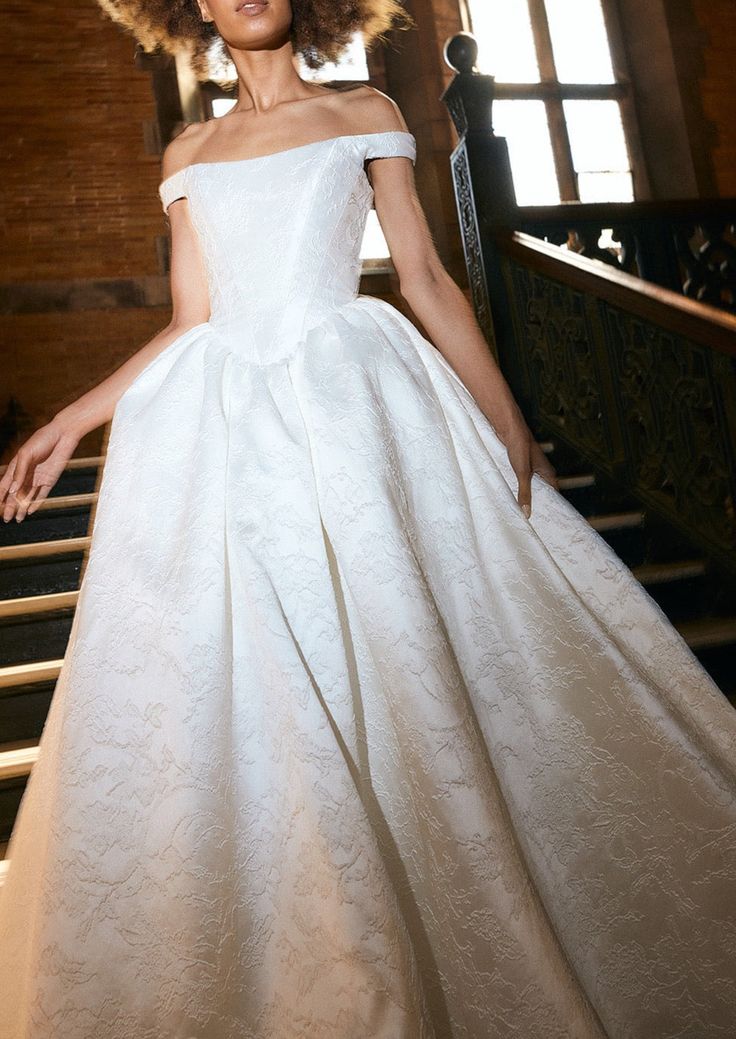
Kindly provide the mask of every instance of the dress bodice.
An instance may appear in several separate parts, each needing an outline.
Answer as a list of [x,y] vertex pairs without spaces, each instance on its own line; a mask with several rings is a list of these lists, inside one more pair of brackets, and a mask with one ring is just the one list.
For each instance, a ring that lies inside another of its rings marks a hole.
[[357,297],[361,268],[360,245],[374,194],[363,167],[367,159],[405,156],[415,161],[417,148],[412,134],[403,130],[373,133],[338,136],[254,158],[190,164],[162,182],[159,192],[164,209],[180,198],[187,197],[191,216],[201,247],[209,286],[212,328],[238,342],[238,351],[261,362],[281,359],[303,335],[329,313]]

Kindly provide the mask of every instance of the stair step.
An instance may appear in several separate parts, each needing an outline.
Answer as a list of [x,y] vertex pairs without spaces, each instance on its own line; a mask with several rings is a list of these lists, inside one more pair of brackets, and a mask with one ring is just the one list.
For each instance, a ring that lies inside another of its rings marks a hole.
[[68,470],[98,468],[104,464],[105,456],[91,456],[87,457],[72,457],[67,463],[65,468]]
[[26,616],[42,613],[47,613],[62,609],[72,609],[76,608],[79,593],[78,590],[59,592],[0,600],[0,622],[4,619],[11,617]]
[[47,720],[56,686],[56,680],[31,684],[4,690],[0,696],[0,732],[4,741],[35,740],[40,738]]
[[[89,537],[79,538],[69,538],[47,542],[32,542],[30,546],[21,544],[0,547],[0,600],[78,590],[80,586],[85,557],[90,541]],[[37,547],[49,545],[48,551]]]
[[0,545],[7,547],[14,547],[47,541],[69,540],[89,536],[91,529],[91,510],[94,503],[85,500],[95,495],[65,495],[52,499],[46,499],[35,512],[28,514],[22,522],[12,521],[6,523],[0,522]]
[[734,644],[734,655],[736,659],[736,617],[715,618],[702,618],[677,624],[677,628],[692,650],[702,650]]
[[[77,591],[30,598],[23,602],[19,600],[5,600],[2,605],[8,607],[9,615],[0,615],[0,667],[28,664],[52,656],[61,659],[65,654],[73,622]],[[29,607],[35,600],[41,612],[33,612]],[[19,602],[18,612],[9,612],[15,609]]]
[[628,511],[625,512],[591,516],[587,517],[589,524],[599,533],[608,532],[614,530],[627,529],[641,527],[644,523],[645,517],[645,513],[641,511]]
[[84,493],[50,496],[40,502],[36,511],[37,512],[90,506],[96,502],[98,497],[98,492],[92,492],[88,493]]
[[21,741],[26,744],[22,746],[10,745],[0,745],[0,781],[14,779],[30,775],[33,766],[38,759],[39,749],[39,742]]
[[705,561],[701,559],[695,559],[656,564],[645,564],[634,568],[632,572],[637,579],[645,586],[656,585],[692,578],[702,577],[706,572],[707,567]]
[[81,536],[47,541],[43,541],[21,544],[0,546],[0,564],[18,561],[28,561],[41,558],[84,551],[88,549],[91,542],[91,536]]
[[64,658],[59,658],[3,667],[0,667],[0,696],[7,695],[8,691],[15,691],[17,687],[31,685],[41,682],[56,681],[60,673]]
[[579,489],[591,487],[596,484],[596,478],[594,474],[582,474],[575,476],[559,477],[558,482],[560,491]]

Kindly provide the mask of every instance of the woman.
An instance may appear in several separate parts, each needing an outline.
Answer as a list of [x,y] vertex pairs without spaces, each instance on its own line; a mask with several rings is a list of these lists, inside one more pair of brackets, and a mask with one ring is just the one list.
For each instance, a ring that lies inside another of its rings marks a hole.
[[[67,654],[9,848],[10,866],[0,902],[0,977],[13,1001],[0,1020],[1,1039],[316,1037],[320,1039],[712,1038],[730,1035],[736,1006],[733,952],[734,713],[685,645],[617,557],[555,490],[554,477],[490,356],[465,298],[440,264],[413,186],[415,143],[393,101],[368,87],[336,93],[301,80],[292,61],[295,48],[315,64],[336,54],[358,27],[370,38],[391,24],[396,4],[215,0],[114,4],[114,13],[148,42],[190,39],[198,59],[216,31],[239,72],[239,102],[223,119],[189,127],[166,149],[160,195],[171,222],[173,315],[167,329],[23,444],[0,484],[5,519],[21,520],[46,496],[83,433],[113,419],[92,542]],[[387,303],[357,294],[360,238],[373,197],[405,296],[433,343]]]

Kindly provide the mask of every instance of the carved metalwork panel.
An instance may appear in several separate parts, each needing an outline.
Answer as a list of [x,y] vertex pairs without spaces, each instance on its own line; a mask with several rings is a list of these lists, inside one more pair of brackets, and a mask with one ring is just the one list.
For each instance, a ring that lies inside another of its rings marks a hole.
[[733,516],[736,473],[735,447],[728,434],[726,394],[733,395],[736,388],[736,373],[733,361],[608,305],[600,304],[608,351],[617,386],[621,421],[626,445],[627,469],[633,487],[659,510],[693,531],[713,539],[722,546],[736,549],[736,524]]
[[584,299],[580,293],[509,261],[504,261],[504,270],[512,306],[517,351],[523,355],[529,390],[536,416],[586,453],[594,455],[605,468],[610,469],[614,454],[614,441],[606,418],[605,385]]
[[732,221],[717,221],[711,220],[695,225],[681,225],[673,230],[678,255],[684,271],[683,290],[686,296],[729,310],[736,313],[736,223]]
[[736,360],[693,343],[654,324],[566,286],[508,259],[504,259],[504,273],[513,319],[514,343],[502,343],[502,356],[513,350],[523,360],[532,408],[529,418],[551,433],[555,433],[689,535],[725,560],[736,559]]

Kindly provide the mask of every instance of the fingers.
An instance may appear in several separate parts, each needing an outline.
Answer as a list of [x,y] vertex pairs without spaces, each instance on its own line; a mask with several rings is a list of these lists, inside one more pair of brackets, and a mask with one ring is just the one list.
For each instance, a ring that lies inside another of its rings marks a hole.
[[556,471],[548,459],[540,445],[534,441],[531,451],[531,455],[532,471],[536,473],[556,490],[559,490],[559,483]]
[[8,494],[10,486],[13,484],[15,478],[16,458],[14,457],[8,464],[5,472],[0,480],[0,505],[4,503]]
[[52,485],[42,485],[38,490],[38,492],[35,497],[29,505],[28,510],[29,515],[36,511],[43,500],[47,498],[52,488]]
[[520,443],[509,446],[508,451],[508,457],[517,479],[518,484],[517,495],[517,501],[527,519],[531,516],[531,502],[532,494],[531,487],[532,469],[530,453],[530,445],[527,439]]
[[28,451],[21,448],[8,465],[6,472],[0,482],[0,502],[4,502],[3,517],[4,521],[9,522],[23,497],[23,486],[32,456]]
[[0,501],[3,505],[3,518],[6,523],[12,518],[17,506],[17,491],[19,487],[16,476],[17,468],[17,458],[14,458],[9,464],[5,474],[0,484],[0,489],[2,493],[0,497]]
[[17,514],[24,505],[26,500],[32,492],[33,489],[18,487],[17,491],[8,490],[6,501],[3,511],[3,520],[7,523],[15,516],[17,520]]
[[25,518],[29,506],[44,485],[41,481],[42,478],[38,472],[38,466],[34,474],[32,484],[24,486],[17,475],[18,471],[17,466],[15,472],[7,487],[4,497],[3,519],[7,524],[14,516],[18,522]]
[[521,474],[517,473],[518,483],[519,483],[517,496],[517,500],[526,518],[530,518],[531,512],[531,468],[526,468]]
[[507,449],[510,462],[518,481],[517,500],[526,517],[530,519],[531,513],[532,489],[532,481],[533,473],[537,474],[556,490],[560,490],[556,472],[539,443],[529,436],[520,438],[515,442],[510,444]]
[[28,494],[19,500],[18,509],[16,515],[16,521],[21,522],[27,514],[32,503],[36,503],[39,493],[42,489],[42,484],[36,484],[31,489]]
[[14,466],[14,472],[12,481],[9,487],[9,492],[11,495],[19,492],[25,481],[29,465],[32,459],[32,455],[28,452],[24,445],[17,453],[13,460]]

